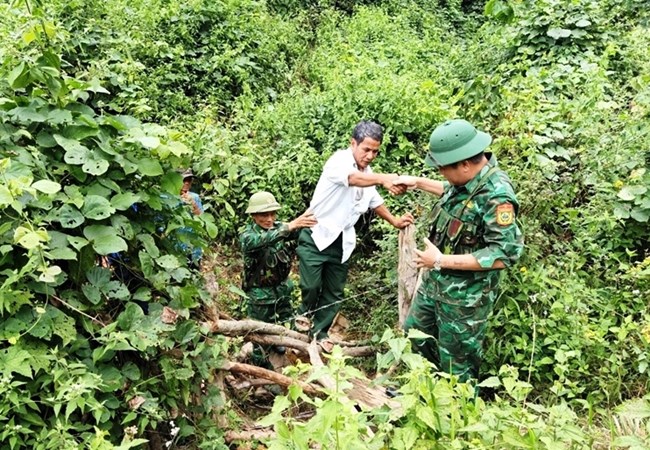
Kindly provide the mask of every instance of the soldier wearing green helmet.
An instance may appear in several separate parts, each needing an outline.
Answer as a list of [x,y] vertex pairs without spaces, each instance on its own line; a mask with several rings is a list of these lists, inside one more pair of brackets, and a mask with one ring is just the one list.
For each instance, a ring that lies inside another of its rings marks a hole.
[[492,140],[491,136],[461,118],[443,123],[432,132],[425,161],[429,165],[438,169],[445,182],[418,177],[402,176],[394,182],[423,190],[440,197],[432,211],[430,233],[424,250],[415,250],[415,264],[428,270],[419,288],[404,325],[405,330],[417,329],[429,334],[431,338],[414,340],[415,348],[441,370],[457,375],[461,381],[477,380],[483,353],[482,345],[489,317],[492,312],[496,298],[502,269],[515,263],[523,252],[523,236],[516,222],[519,205],[509,178],[498,166],[495,157],[486,151]]
[[246,213],[251,215],[252,221],[248,223],[239,238],[244,260],[243,289],[247,294],[249,318],[272,323],[283,323],[289,321],[293,314],[291,303],[291,295],[294,285],[288,277],[294,250],[291,244],[297,238],[299,229],[314,226],[317,222],[313,214],[308,210],[300,216],[288,223],[276,221],[277,212],[281,207],[272,194],[261,190],[250,197]]

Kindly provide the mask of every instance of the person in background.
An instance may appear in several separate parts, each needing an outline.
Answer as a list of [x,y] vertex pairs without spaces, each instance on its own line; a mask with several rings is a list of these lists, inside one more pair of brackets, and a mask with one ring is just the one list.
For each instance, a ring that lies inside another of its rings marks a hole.
[[[277,212],[281,207],[272,194],[261,190],[250,197],[246,213],[251,215],[251,220],[240,235],[239,239],[244,260],[243,289],[247,296],[248,316],[253,319],[273,323],[282,323],[289,322],[294,314],[291,302],[291,294],[295,286],[289,277],[294,250],[293,242],[297,239],[299,229],[311,227],[317,224],[314,214],[309,210],[288,223],[277,221]],[[260,350],[258,346],[254,359],[260,360]],[[283,348],[277,349],[283,352]]]
[[382,126],[370,121],[361,121],[354,127],[349,147],[334,153],[326,162],[311,201],[310,208],[319,223],[312,228],[303,229],[300,233],[298,247],[300,282],[303,300],[298,312],[312,321],[311,334],[319,340],[324,340],[344,297],[344,287],[347,279],[349,259],[356,244],[355,224],[361,215],[370,209],[396,228],[401,229],[413,222],[413,216],[409,213],[396,217],[391,214],[375,187],[381,185],[394,195],[403,194],[407,187],[393,184],[398,175],[374,173],[369,165],[378,156],[383,137]]
[[[195,177],[191,169],[186,169],[181,173],[183,182],[180,192],[181,204],[187,204],[192,214],[197,216],[203,213],[204,209],[199,195],[191,190],[192,185]],[[199,265],[203,255],[203,248],[194,246],[187,242],[195,232],[191,227],[182,227],[176,230],[177,237],[181,239],[177,244],[179,249],[188,255],[190,265],[197,266]]]
[[199,215],[203,213],[204,209],[200,199],[200,196],[196,193],[191,191],[191,189],[194,179],[193,173],[191,169],[188,169],[182,172],[183,182],[180,193],[181,199],[191,207],[191,210],[194,215]]
[[492,140],[490,135],[477,129],[466,120],[456,119],[441,124],[431,133],[426,163],[438,169],[445,182],[410,176],[400,176],[395,183],[426,191],[440,198],[432,211],[430,234],[424,250],[415,250],[415,264],[430,270],[425,275],[404,324],[405,331],[414,328],[429,334],[433,338],[414,341],[415,348],[441,370],[457,375],[460,381],[477,380],[483,355],[483,344],[488,318],[492,312],[498,292],[501,270],[515,263],[523,253],[523,236],[516,222],[519,206],[509,177],[498,167],[496,159],[491,153],[485,152]]

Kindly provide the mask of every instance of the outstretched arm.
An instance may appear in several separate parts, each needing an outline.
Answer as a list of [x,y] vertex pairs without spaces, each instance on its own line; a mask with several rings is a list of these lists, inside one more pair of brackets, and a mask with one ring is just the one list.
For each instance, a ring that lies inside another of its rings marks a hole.
[[393,180],[393,183],[397,185],[405,186],[409,189],[419,189],[430,193],[437,196],[442,196],[444,189],[444,185],[441,181],[433,180],[427,178],[404,175],[402,175]]
[[374,209],[378,216],[390,223],[393,227],[400,229],[404,228],[414,222],[414,218],[411,213],[406,213],[400,217],[396,217],[392,215],[386,206],[383,204]]
[[393,181],[398,178],[397,174],[366,173],[360,171],[353,171],[348,177],[348,183],[350,186],[365,187],[380,185],[389,191],[392,195],[400,195],[406,192],[406,186],[395,184]]

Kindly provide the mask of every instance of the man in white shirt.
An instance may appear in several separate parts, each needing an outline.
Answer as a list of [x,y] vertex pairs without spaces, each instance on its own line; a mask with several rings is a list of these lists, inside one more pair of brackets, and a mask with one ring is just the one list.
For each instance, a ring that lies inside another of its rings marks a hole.
[[373,209],[377,215],[399,229],[413,223],[413,217],[409,212],[397,218],[391,214],[374,186],[381,185],[394,195],[405,193],[406,186],[393,184],[397,174],[378,174],[371,172],[370,163],[377,157],[383,137],[382,127],[374,122],[361,121],[354,128],[349,148],[337,151],[326,162],[311,201],[310,208],[319,223],[312,228],[305,228],[300,232],[297,253],[299,257],[300,286],[302,294],[302,303],[298,313],[312,319],[312,335],[321,340],[327,337],[328,330],[343,300],[344,287],[347,278],[349,259],[356,244],[355,224],[360,216],[369,209]]

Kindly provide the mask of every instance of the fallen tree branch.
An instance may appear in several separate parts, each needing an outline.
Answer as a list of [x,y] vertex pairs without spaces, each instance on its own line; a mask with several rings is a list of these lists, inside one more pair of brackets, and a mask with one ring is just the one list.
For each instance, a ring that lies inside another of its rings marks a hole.
[[345,356],[354,357],[365,357],[372,356],[376,355],[377,351],[374,347],[368,346],[362,347],[342,347],[342,351]]
[[216,322],[205,322],[209,326],[211,332],[227,335],[244,335],[248,333],[254,333],[269,334],[289,337],[298,340],[308,343],[310,339],[307,335],[288,329],[283,326],[254,320],[220,320]]
[[319,391],[317,387],[303,382],[294,380],[291,378],[273,371],[262,368],[257,366],[229,361],[225,361],[218,369],[230,371],[230,372],[249,375],[257,378],[261,378],[272,381],[275,384],[287,387],[295,383],[301,387],[305,393],[312,395],[320,395]]
[[237,390],[246,389],[252,387],[266,386],[270,384],[274,384],[274,382],[266,379],[261,378],[251,379],[252,380],[244,379],[238,382],[233,381],[229,382],[230,388]]
[[234,441],[246,441],[266,439],[270,439],[275,437],[276,435],[275,431],[264,429],[258,430],[238,431],[227,431],[224,435],[225,440],[228,444]]
[[284,346],[295,349],[302,353],[307,354],[308,343],[290,337],[264,334],[251,333],[244,336],[244,340],[264,345]]
[[[295,349],[304,354],[309,354],[309,349],[310,345],[302,341],[285,336],[279,336],[253,333],[243,336],[245,340],[259,344],[266,345],[284,346]],[[373,347],[367,346],[365,347],[343,347],[342,351],[345,356],[356,357],[372,356],[376,354],[376,351]],[[318,346],[316,346],[318,351],[322,354],[322,349]]]
[[369,346],[370,344],[370,340],[347,341],[338,339],[335,337],[331,337],[331,335],[328,339],[336,345],[338,345],[342,347],[350,347]]

